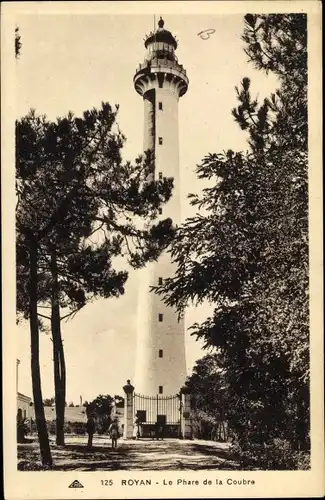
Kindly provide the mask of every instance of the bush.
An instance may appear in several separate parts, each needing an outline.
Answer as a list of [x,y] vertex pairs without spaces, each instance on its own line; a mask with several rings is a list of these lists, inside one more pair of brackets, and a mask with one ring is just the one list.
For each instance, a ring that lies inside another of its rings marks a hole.
[[72,431],[71,426],[71,422],[65,422],[64,427],[64,432],[68,434],[70,434]]
[[270,443],[264,444],[251,442],[247,442],[245,449],[239,445],[238,441],[233,442],[231,448],[231,452],[237,456],[240,462],[241,466],[247,469],[276,470],[308,470],[310,467],[310,456],[308,452],[298,452],[293,449],[290,441],[278,438],[274,438]]
[[36,433],[37,431],[36,422],[33,418],[31,421],[31,431],[32,433]]
[[227,428],[228,426],[226,421],[221,421],[219,417],[211,412],[201,410],[194,408],[191,413],[192,428],[193,434],[197,439],[211,440],[225,442],[228,440],[228,432]]
[[18,463],[17,469],[20,471],[39,471],[48,470],[49,468],[48,466],[44,466],[38,463],[34,463],[36,462],[25,460],[23,460],[19,462]]
[[96,428],[96,432],[97,430],[98,434],[105,434],[108,430],[111,423],[111,419],[109,415],[104,415],[106,414],[102,415],[99,415],[97,419]]
[[48,433],[51,434],[55,434],[56,432],[56,421],[54,420],[50,420],[52,421],[47,421],[47,425]]
[[[64,425],[64,432],[67,434],[71,434],[84,435],[86,432],[86,427],[85,423],[81,422],[74,422],[66,421]],[[56,421],[54,420],[47,420],[47,426],[48,432],[51,436],[56,434]],[[35,433],[37,432],[36,423],[33,419],[31,427],[31,432]]]
[[25,438],[29,431],[29,423],[27,419],[23,419],[21,420],[17,420],[17,442],[19,443],[23,443],[25,440]]
[[86,433],[86,424],[83,422],[69,422],[70,430],[71,433],[74,434],[81,435],[85,435]]
[[298,452],[297,454],[296,452],[296,457],[297,469],[300,470],[310,470],[311,465],[310,464],[310,453],[302,452]]

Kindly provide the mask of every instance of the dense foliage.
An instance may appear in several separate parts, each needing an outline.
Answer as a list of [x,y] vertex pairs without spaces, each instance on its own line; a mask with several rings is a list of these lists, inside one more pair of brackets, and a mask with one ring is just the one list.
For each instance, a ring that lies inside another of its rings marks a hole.
[[106,433],[112,421],[112,412],[114,405],[114,398],[109,395],[99,395],[92,401],[88,405],[86,411],[88,415],[92,414],[95,415],[96,427],[97,432],[101,434]]
[[53,397],[49,398],[45,398],[43,401],[43,403],[44,407],[52,407],[55,402],[55,398]]
[[245,465],[266,468],[297,468],[301,466],[301,454],[309,455],[309,346],[308,255],[307,62],[307,20],[305,14],[271,15],[249,15],[245,16],[244,40],[246,54],[258,70],[276,73],[278,80],[278,90],[261,103],[251,96],[249,79],[245,78],[236,90],[239,103],[232,113],[239,126],[249,134],[249,150],[245,152],[228,152],[207,155],[197,169],[198,178],[210,180],[211,186],[198,195],[190,195],[192,205],[198,208],[197,216],[186,220],[179,230],[170,251],[177,265],[177,274],[155,290],[169,303],[183,312],[189,302],[199,303],[207,300],[214,305],[214,313],[202,323],[193,325],[191,333],[204,340],[205,346],[217,348],[218,366],[224,370],[230,403],[227,419],[232,430],[237,450]]
[[224,372],[220,367],[217,353],[213,353],[205,356],[197,361],[193,369],[193,373],[188,378],[185,385],[190,389],[191,397],[191,418],[194,435],[199,438],[224,441],[228,439],[226,418],[229,413],[228,387]]

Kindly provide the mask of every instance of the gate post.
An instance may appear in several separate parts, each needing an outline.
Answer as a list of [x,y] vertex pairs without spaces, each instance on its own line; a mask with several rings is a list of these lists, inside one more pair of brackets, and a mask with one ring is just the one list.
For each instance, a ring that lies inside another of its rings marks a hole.
[[125,400],[124,407],[124,426],[123,439],[132,439],[133,435],[133,398],[134,386],[131,385],[130,380],[127,380],[127,384],[123,388],[125,395],[124,402]]
[[181,424],[181,434],[183,438],[184,439],[192,439],[192,428],[190,415],[191,409],[191,398],[190,389],[185,386],[181,388],[181,393],[183,397],[182,417]]

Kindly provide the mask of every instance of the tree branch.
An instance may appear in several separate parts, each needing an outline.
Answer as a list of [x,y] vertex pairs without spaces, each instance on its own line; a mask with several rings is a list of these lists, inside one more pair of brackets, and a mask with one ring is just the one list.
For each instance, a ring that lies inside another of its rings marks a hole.
[[36,314],[41,317],[46,319],[51,320],[51,317],[46,316],[39,313]]
[[64,321],[63,320],[70,317],[71,316],[75,315],[78,311],[84,307],[84,305],[83,305],[81,306],[80,306],[74,310],[60,318],[60,321]]

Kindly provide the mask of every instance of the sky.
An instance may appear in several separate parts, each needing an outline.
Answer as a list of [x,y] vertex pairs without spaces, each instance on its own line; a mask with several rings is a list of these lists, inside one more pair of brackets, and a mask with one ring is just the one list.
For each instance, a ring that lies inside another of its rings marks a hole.
[[[154,15],[76,15],[62,14],[50,15],[34,13],[17,17],[16,22],[20,30],[22,46],[20,58],[16,61],[16,96],[15,111],[17,119],[24,116],[31,108],[53,120],[71,111],[77,116],[87,109],[100,106],[102,101],[120,105],[118,123],[127,140],[123,153],[124,159],[131,160],[142,152],[143,136],[143,101],[133,88],[133,76],[138,65],[143,62],[145,54],[143,37],[153,29]],[[190,83],[187,94],[180,99],[179,110],[180,170],[183,219],[194,213],[187,200],[187,193],[200,191],[205,186],[195,177],[195,168],[207,153],[246,149],[246,135],[234,121],[230,111],[236,104],[235,86],[247,75],[252,81],[252,91],[261,100],[276,88],[276,79],[256,70],[247,61],[241,36],[243,29],[243,15],[170,15],[157,12],[156,21],[162,14],[166,27],[180,40],[177,52],[178,60],[186,68]],[[132,380],[135,366],[136,318],[137,292],[139,281],[137,272],[131,272],[124,296],[118,299],[97,300],[86,306],[70,321],[62,323],[67,369],[67,401],[79,402],[80,395],[88,401],[100,394],[122,394],[122,387],[128,378]],[[28,395],[32,394],[30,370],[30,342],[28,324],[17,326],[17,356],[21,362],[19,369],[19,391]],[[43,398],[54,396],[52,349],[52,343],[49,335],[41,332],[40,351]],[[188,375],[196,360],[207,353],[187,331],[185,335]],[[205,304],[197,309],[190,305],[185,315],[186,329],[195,322],[205,320],[211,308]],[[197,33],[207,29],[215,30],[208,40],[203,40]]]

